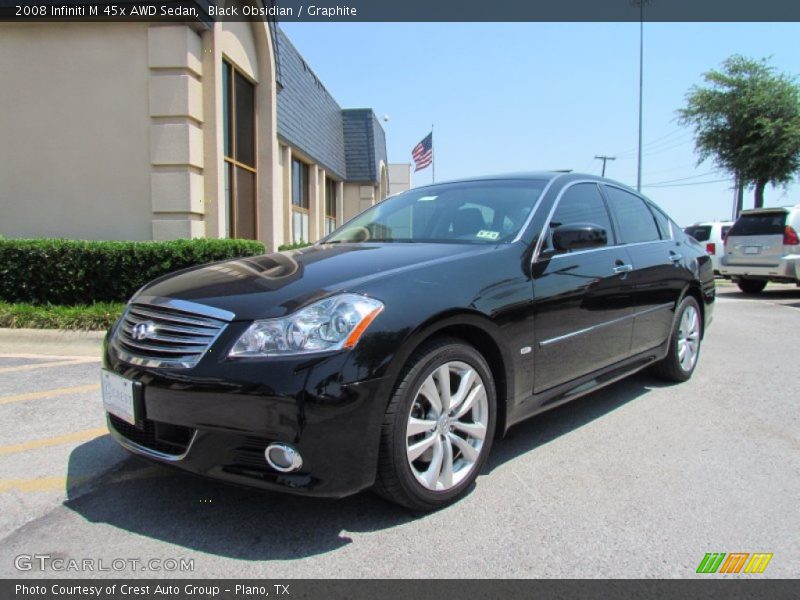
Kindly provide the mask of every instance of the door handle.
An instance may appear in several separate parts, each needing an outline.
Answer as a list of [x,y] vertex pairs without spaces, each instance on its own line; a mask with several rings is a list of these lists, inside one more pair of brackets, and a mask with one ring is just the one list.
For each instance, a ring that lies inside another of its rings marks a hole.
[[614,273],[619,274],[627,273],[632,271],[634,267],[630,264],[622,264],[615,266],[613,269]]
[[681,260],[683,258],[681,254],[674,253],[670,253],[670,260],[673,262],[677,262]]

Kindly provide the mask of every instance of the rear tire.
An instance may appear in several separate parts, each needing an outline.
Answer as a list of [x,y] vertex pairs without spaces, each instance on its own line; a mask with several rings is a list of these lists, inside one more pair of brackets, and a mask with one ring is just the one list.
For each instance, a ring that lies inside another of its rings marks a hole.
[[762,292],[765,288],[768,282],[764,280],[746,279],[739,279],[737,282],[738,287],[743,293],[750,294],[758,294]]
[[691,378],[699,358],[702,333],[702,318],[697,300],[692,296],[686,296],[679,304],[667,354],[665,358],[654,365],[651,370],[654,375],[667,381],[676,382],[684,382]]
[[484,465],[493,441],[496,415],[496,391],[490,368],[481,354],[473,347],[453,338],[439,338],[425,344],[411,356],[388,405],[382,430],[379,463],[374,491],[386,499],[411,509],[421,511],[435,510],[452,503],[465,495]]

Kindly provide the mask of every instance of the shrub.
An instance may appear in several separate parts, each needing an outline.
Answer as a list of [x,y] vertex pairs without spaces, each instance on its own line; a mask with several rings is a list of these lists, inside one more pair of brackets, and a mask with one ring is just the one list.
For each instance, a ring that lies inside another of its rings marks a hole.
[[57,329],[78,330],[107,330],[119,318],[125,307],[125,303],[98,303],[87,305],[66,306],[0,302],[0,327],[11,328]]
[[0,301],[71,305],[101,302],[125,302],[143,285],[162,275],[188,267],[221,260],[265,253],[262,242],[247,240],[212,239],[178,240],[162,242],[94,241],[55,239],[1,239],[0,244]]
[[307,247],[313,245],[310,242],[300,241],[301,242],[283,244],[278,247],[278,251],[285,251],[299,249]]

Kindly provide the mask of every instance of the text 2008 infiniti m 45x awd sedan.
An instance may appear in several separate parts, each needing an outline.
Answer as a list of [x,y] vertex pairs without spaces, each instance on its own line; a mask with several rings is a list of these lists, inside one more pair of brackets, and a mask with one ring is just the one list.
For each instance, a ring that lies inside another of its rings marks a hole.
[[686,381],[695,370],[705,329],[711,321],[715,290],[711,263],[703,248],[647,199],[610,180],[570,173],[536,173],[466,180],[416,188],[373,206],[315,245],[302,250],[227,261],[189,269],[157,279],[138,292],[107,337],[102,378],[109,428],[120,445],[145,457],[228,482],[309,495],[342,496],[372,487],[385,497],[417,510],[436,509],[464,495],[485,463],[493,440],[514,423],[594,390],[645,367],[671,381]]

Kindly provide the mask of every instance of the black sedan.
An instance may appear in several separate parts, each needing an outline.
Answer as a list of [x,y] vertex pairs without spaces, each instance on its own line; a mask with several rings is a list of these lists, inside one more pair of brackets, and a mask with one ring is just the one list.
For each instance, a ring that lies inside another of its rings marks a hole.
[[206,265],[162,277],[138,292],[106,339],[102,380],[110,432],[125,449],[157,461],[228,482],[308,495],[343,496],[369,488],[394,501],[417,510],[436,509],[465,495],[486,461],[494,439],[516,423],[648,367],[659,376],[677,382],[688,380],[696,366],[704,333],[711,320],[715,293],[711,261],[702,248],[650,201],[621,184],[592,176],[550,172],[473,179],[416,188],[377,204],[310,248]]

